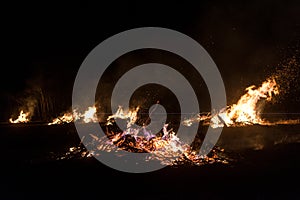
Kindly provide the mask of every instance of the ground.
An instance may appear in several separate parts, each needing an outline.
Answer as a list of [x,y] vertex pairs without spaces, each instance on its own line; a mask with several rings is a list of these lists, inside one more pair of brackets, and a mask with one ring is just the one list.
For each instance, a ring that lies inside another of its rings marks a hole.
[[[270,145],[272,139],[271,134],[282,135],[299,135],[299,126],[291,128],[269,127],[248,127],[224,129],[218,144],[225,146],[239,156],[238,160],[227,165],[219,164],[214,164],[199,166],[182,165],[178,166],[168,166],[155,172],[140,174],[133,174],[120,172],[105,166],[94,158],[56,160],[59,156],[66,152],[70,146],[76,145],[80,141],[72,125],[44,126],[34,125],[2,125],[0,131],[2,136],[1,143],[2,160],[1,187],[1,199],[21,199],[26,198],[35,199],[61,199],[72,198],[123,199],[232,199],[296,199],[300,193],[297,183],[299,175],[300,160],[298,154],[300,145],[297,140]],[[267,144],[264,148],[256,150],[249,145],[244,148],[228,148],[239,141],[244,141],[244,144],[251,144],[246,142],[251,138],[251,132],[253,136],[261,134],[261,143]],[[289,130],[294,132],[286,132]]]

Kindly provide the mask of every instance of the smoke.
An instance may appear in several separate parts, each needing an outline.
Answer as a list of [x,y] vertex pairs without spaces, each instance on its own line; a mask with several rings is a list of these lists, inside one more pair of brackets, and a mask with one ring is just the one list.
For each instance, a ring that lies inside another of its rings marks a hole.
[[44,89],[41,84],[33,84],[33,82],[30,82],[27,87],[23,92],[19,92],[18,94],[14,95],[11,96],[12,101],[9,102],[10,110],[10,117],[15,118],[19,115],[19,114],[22,109],[25,113],[30,113],[28,116],[29,120],[34,121],[47,121],[53,117],[54,105],[54,98],[49,95],[49,92]]
[[32,95],[37,92],[35,90],[34,92],[32,89],[28,90],[27,90],[20,95],[19,93],[19,96],[21,97],[14,97],[17,98],[13,104],[14,104],[13,113],[11,117],[14,118],[16,118],[22,110],[23,111],[26,113],[29,113],[28,117],[29,121],[35,114],[35,110],[38,104],[38,99],[37,101],[36,95]]
[[34,114],[34,111],[36,107],[37,103],[37,99],[36,99],[32,97],[28,97],[24,100],[25,104],[22,109],[23,110],[27,110],[25,111],[30,113],[29,117],[30,116],[31,118]]

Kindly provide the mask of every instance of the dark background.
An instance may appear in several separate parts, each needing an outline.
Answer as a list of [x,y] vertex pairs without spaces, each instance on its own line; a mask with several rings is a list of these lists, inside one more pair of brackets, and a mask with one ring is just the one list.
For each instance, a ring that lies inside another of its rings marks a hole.
[[[37,106],[34,120],[48,120],[70,108],[73,82],[83,60],[94,47],[107,38],[122,31],[137,27],[154,26],[169,28],[179,31],[191,37],[200,43],[212,57],[221,72],[226,88],[228,104],[235,103],[244,92],[245,87],[253,84],[258,85],[269,76],[288,63],[291,58],[299,62],[300,20],[300,2],[295,1],[202,1],[196,2],[178,1],[114,1],[98,2],[74,1],[66,3],[56,2],[21,2],[1,3],[1,30],[2,76],[0,80],[0,102],[1,122],[5,122],[29,101],[35,99]],[[251,199],[296,199],[299,195],[298,185],[292,182],[299,180],[299,143],[273,146],[273,134],[278,133],[289,136],[299,134],[299,126],[263,127],[227,128],[221,136],[231,138],[242,147],[241,139],[247,135],[251,140],[252,133],[266,140],[271,146],[261,151],[236,152],[247,156],[239,161],[236,166],[210,165],[200,167],[196,166],[168,167],[152,173],[138,174],[129,174],[120,172],[105,166],[95,160],[67,160],[57,161],[49,158],[49,153],[65,153],[69,147],[78,144],[79,139],[72,124],[54,127],[21,124],[14,126],[1,126],[1,164],[4,168],[1,172],[1,199],[47,199],[85,198],[110,199]],[[281,74],[284,78],[281,82],[288,91],[282,94],[281,99],[267,108],[272,112],[300,113],[299,82],[299,66],[294,64]],[[117,63],[121,67],[152,59],[142,52],[129,56]],[[165,61],[169,56],[155,55],[155,60]],[[169,63],[179,60],[176,56]]]
[[[233,1],[210,1],[188,2],[183,1],[175,2],[149,1],[145,2],[137,1],[106,1],[102,2],[76,1],[65,3],[44,2],[27,3],[13,3],[3,4],[1,14],[2,52],[1,105],[1,121],[6,121],[12,114],[16,115],[29,98],[33,97],[41,104],[47,104],[47,108],[40,104],[34,120],[48,120],[70,108],[73,81],[83,60],[94,47],[107,38],[122,31],[137,27],[154,26],[169,28],[179,31],[191,37],[197,41],[205,48],[217,65],[224,80],[229,104],[235,103],[244,92],[245,87],[253,84],[258,85],[285,63],[293,57],[299,61],[300,9],[299,1],[280,1],[249,1],[245,2]],[[280,104],[273,106],[272,112],[299,112],[299,89],[297,81],[298,77],[294,77],[293,81],[288,77],[289,82],[294,82]],[[140,59],[138,54],[135,59]],[[299,69],[299,66],[293,67]]]

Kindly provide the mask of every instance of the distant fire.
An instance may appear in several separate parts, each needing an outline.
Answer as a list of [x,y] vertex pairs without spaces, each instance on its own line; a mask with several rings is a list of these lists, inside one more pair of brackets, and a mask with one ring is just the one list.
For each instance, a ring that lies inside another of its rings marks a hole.
[[21,110],[19,115],[18,118],[14,120],[11,118],[9,120],[10,123],[25,123],[29,122],[29,120],[30,112],[25,112],[22,110]]

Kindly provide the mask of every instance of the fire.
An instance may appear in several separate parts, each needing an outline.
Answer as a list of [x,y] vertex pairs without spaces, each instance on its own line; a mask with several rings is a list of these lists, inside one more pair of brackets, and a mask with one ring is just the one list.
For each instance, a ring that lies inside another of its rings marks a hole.
[[213,128],[223,127],[224,125],[229,126],[241,126],[255,124],[267,125],[269,123],[260,118],[259,114],[262,108],[258,106],[259,101],[263,100],[266,101],[271,101],[272,97],[279,94],[279,91],[275,79],[270,78],[263,82],[261,86],[257,88],[254,84],[246,89],[246,93],[242,96],[240,98],[237,103],[227,107],[213,114],[211,113],[205,115],[199,114],[195,117],[189,118],[191,119],[186,119],[183,123],[183,125],[190,126],[196,122],[202,121],[206,124],[208,124]]
[[88,107],[88,109],[83,113],[85,114],[81,115],[83,118],[83,120],[85,123],[96,122],[98,121],[98,119],[96,115],[96,107],[94,106],[90,107]]
[[107,118],[107,125],[111,125],[113,119],[124,119],[128,120],[127,123],[127,128],[128,128],[136,122],[137,118],[137,114],[139,110],[139,107],[138,107],[134,110],[124,111],[122,107],[123,106],[119,106],[119,107],[115,114],[112,115]]
[[[84,148],[78,147],[71,147],[69,152],[63,158],[71,157],[77,154],[81,157],[97,156],[101,155],[101,151],[112,152],[118,152],[120,149],[132,152],[137,152],[150,153],[144,158],[147,160],[157,160],[164,165],[176,165],[182,163],[189,163],[198,165],[215,163],[216,162],[227,164],[230,159],[224,153],[224,149],[214,147],[210,154],[204,156],[194,150],[191,145],[185,143],[180,140],[172,129],[168,129],[168,124],[165,124],[161,132],[156,134],[152,133],[144,127],[139,127],[133,126],[138,118],[139,107],[125,112],[120,105],[115,114],[109,116],[105,125],[107,132],[105,138],[100,138],[90,133],[92,140],[90,144],[93,150],[89,152]],[[276,82],[274,78],[269,78],[258,87],[253,85],[247,88],[245,94],[241,96],[237,103],[217,111],[205,113],[200,113],[182,122],[184,126],[190,126],[197,122],[201,122],[205,125],[209,125],[213,128],[228,126],[228,127],[243,126],[255,124],[264,125],[270,125],[299,123],[299,120],[281,121],[271,123],[261,118],[260,114],[263,108],[259,105],[261,101],[271,101],[274,96],[279,94],[279,90]],[[125,130],[114,132],[114,119],[126,120],[127,124]],[[85,113],[89,116],[95,117],[95,109],[89,108]],[[109,142],[104,142],[107,137],[109,138]],[[90,121],[83,120],[85,123]],[[85,114],[80,116],[85,116]]]
[[258,114],[260,111],[257,107],[258,101],[262,99],[266,99],[264,100],[269,101],[272,99],[273,94],[278,96],[279,92],[278,88],[276,85],[276,81],[273,79],[268,79],[267,81],[263,82],[261,86],[255,90],[255,86],[253,85],[247,88],[246,89],[247,93],[242,96],[237,103],[229,107],[226,111],[226,115],[222,115],[220,116],[224,121],[227,126],[234,125],[234,123],[251,124],[258,124],[263,123],[263,121]]
[[23,113],[25,112],[22,110],[21,110],[19,115],[17,119],[13,120],[11,117],[9,120],[10,123],[25,123],[29,122],[29,120],[30,112]]
[[[101,151],[112,152],[118,152],[120,149],[132,152],[137,152],[150,153],[144,158],[147,160],[157,160],[164,165],[176,165],[187,161],[199,165],[207,163],[221,162],[222,163],[227,164],[227,158],[223,158],[216,154],[223,151],[216,148],[213,151],[212,156],[202,156],[198,154],[192,149],[190,145],[181,141],[173,130],[168,128],[168,124],[164,124],[162,131],[159,133],[155,134],[143,127],[139,127],[133,126],[137,119],[137,115],[140,107],[126,111],[120,106],[119,107],[115,114],[108,116],[106,125],[108,135],[100,138],[93,134],[90,134],[92,147],[93,151],[87,151],[81,147],[71,147],[67,153],[60,159],[71,157],[77,154],[81,157],[97,156],[101,155]],[[119,132],[110,131],[110,128],[114,129],[114,119],[126,120],[127,124],[126,129]],[[104,142],[107,137],[109,138],[109,142]]]
[[50,124],[49,122],[48,125],[59,124],[66,123],[70,123],[79,118],[78,114],[75,109],[72,114],[72,112],[70,112],[66,113],[61,116],[54,119],[53,120]]
[[175,132],[171,130],[168,130],[168,126],[166,123],[162,131],[162,135],[158,136],[153,134],[144,128],[133,128],[131,127],[119,133],[114,133],[109,136],[109,142],[104,142],[106,137],[100,138],[93,134],[90,134],[91,140],[90,146],[91,144],[94,150],[88,151],[83,147],[80,146],[76,147],[71,147],[67,153],[59,159],[67,159],[76,156],[82,157],[99,156],[101,155],[101,151],[112,152],[118,152],[120,149],[132,152],[150,153],[145,158],[146,161],[157,160],[163,165],[177,165],[188,162],[196,165],[211,164],[217,162],[227,164],[229,159],[223,154],[224,150],[216,147],[212,150],[212,154],[208,156],[202,156],[193,151],[190,145],[184,143],[177,137]]
[[64,113],[63,115],[58,117],[54,119],[53,120],[52,122],[48,123],[48,125],[61,124],[66,123],[70,123],[78,120],[82,120],[84,123],[97,122],[98,120],[96,114],[96,107],[94,106],[90,106],[92,107],[88,107],[88,109],[82,114],[80,113],[76,110],[75,109],[71,112]]

